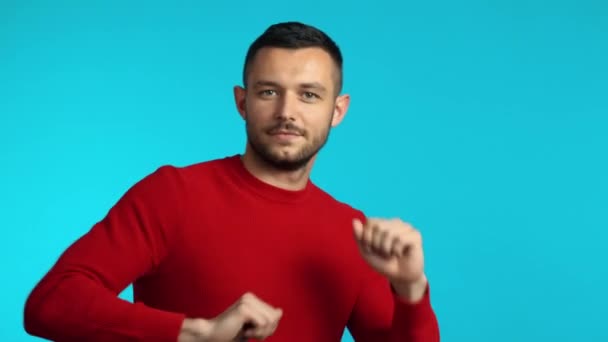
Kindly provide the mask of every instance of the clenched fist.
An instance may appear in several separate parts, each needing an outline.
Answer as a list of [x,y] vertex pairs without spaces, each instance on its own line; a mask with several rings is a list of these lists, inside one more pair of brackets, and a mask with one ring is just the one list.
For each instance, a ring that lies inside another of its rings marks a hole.
[[277,328],[280,319],[283,313],[281,309],[272,306],[266,303],[251,293],[246,293],[225,311],[216,317],[210,320],[199,319],[187,320],[184,324],[179,338],[179,342],[233,342],[244,341],[249,338],[262,340],[272,335]]
[[398,292],[408,299],[417,300],[423,295],[426,287],[426,278],[424,272],[424,259],[421,233],[409,224],[397,219],[388,220],[374,218],[370,218],[364,223],[357,219],[353,220],[353,227],[354,235],[362,256],[372,268],[387,278]]

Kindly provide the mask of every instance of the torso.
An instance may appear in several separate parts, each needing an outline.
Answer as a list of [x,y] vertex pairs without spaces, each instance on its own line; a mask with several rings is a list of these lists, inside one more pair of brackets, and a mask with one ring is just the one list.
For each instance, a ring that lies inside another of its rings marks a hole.
[[269,304],[283,309],[284,314],[277,332],[267,341],[294,341],[294,335],[304,341],[339,341],[355,302],[360,283],[362,264],[353,240],[350,225],[356,212],[319,193],[297,205],[267,200],[252,192],[243,191],[238,184],[223,181],[225,176],[217,175],[217,179],[198,188],[196,182],[189,185],[189,204],[184,209],[184,223],[178,229],[181,234],[171,253],[156,272],[139,280],[135,285],[135,298],[151,306],[185,313],[190,317],[212,318],[224,311],[246,292],[251,292]]

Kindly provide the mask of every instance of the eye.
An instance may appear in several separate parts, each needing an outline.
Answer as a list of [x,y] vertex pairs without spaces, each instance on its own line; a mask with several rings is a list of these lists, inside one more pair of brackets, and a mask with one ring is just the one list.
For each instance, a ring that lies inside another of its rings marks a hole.
[[303,94],[304,98],[309,100],[321,98],[318,95],[312,92],[304,92]]
[[267,97],[269,96],[276,95],[276,91],[271,89],[266,89],[259,92],[259,95]]

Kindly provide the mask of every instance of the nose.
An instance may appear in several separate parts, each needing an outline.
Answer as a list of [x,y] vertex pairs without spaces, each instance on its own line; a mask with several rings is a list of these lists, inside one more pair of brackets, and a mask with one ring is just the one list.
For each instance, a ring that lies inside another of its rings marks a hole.
[[299,109],[299,103],[296,95],[291,92],[284,92],[279,98],[277,102],[277,106],[275,110],[275,115],[278,119],[285,120],[294,121]]

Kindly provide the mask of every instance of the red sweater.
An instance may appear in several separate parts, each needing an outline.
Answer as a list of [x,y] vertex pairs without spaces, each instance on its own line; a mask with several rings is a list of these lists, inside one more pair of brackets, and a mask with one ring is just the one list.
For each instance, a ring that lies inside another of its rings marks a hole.
[[[401,341],[432,342],[440,340],[437,321],[430,303],[428,288],[423,301],[410,305],[396,296],[385,279],[371,269],[359,255],[352,233],[352,218],[365,218],[361,212],[337,201],[310,182],[303,191],[288,191],[271,186],[252,176],[243,166],[238,155],[184,167],[163,166],[130,188],[101,221],[68,248],[32,292],[25,305],[25,329],[30,334],[57,341],[142,341],[175,342],[185,317],[213,318],[225,310],[246,292],[251,292],[273,306],[282,308],[284,313],[276,332],[267,341],[340,341],[344,328],[348,328],[356,341]],[[129,284],[133,284],[134,304],[117,297]]]

